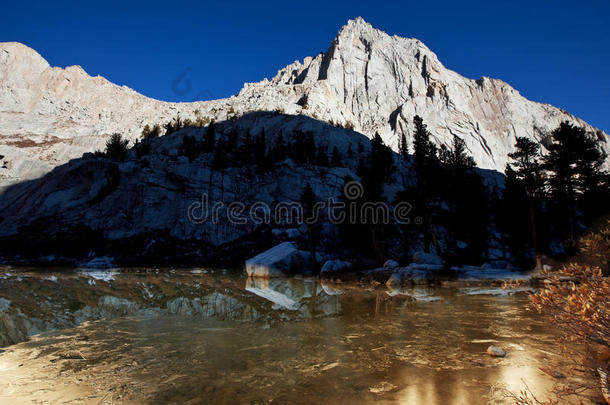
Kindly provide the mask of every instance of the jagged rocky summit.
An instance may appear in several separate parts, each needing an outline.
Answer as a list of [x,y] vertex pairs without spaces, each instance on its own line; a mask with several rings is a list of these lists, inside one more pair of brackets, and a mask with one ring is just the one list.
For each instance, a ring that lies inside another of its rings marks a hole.
[[169,103],[148,98],[124,86],[118,86],[101,77],[90,77],[79,65],[62,68],[52,67],[35,51],[20,43],[0,43],[0,189],[8,185],[39,177],[53,168],[81,155],[103,147],[110,134],[120,132],[133,141],[138,137],[145,124],[166,123],[177,115],[194,120],[198,116],[218,121],[256,111],[281,111],[289,115],[302,115],[353,129],[369,137],[378,131],[386,143],[395,148],[402,133],[411,141],[413,115],[423,116],[438,144],[449,144],[455,134],[463,139],[480,168],[503,171],[516,136],[527,136],[545,145],[549,132],[565,119],[597,135],[604,151],[610,152],[608,135],[561,109],[527,100],[504,81],[484,77],[474,81],[444,67],[436,55],[419,40],[389,35],[372,27],[361,18],[348,21],[326,52],[295,62],[282,69],[271,79],[245,85],[239,94],[226,99],[189,103]]

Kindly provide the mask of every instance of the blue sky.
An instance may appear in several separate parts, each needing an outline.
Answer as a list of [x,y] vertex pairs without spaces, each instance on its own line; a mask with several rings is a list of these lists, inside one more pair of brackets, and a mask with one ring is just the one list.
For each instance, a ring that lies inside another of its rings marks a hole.
[[0,41],[20,41],[37,50],[54,66],[80,65],[91,75],[101,75],[118,84],[126,85],[148,96],[169,101],[184,101],[224,97],[237,93],[244,82],[270,78],[282,67],[297,59],[326,50],[342,25],[349,19],[360,16],[375,26],[391,34],[418,38],[432,49],[446,66],[470,78],[488,76],[503,79],[530,99],[561,107],[610,133],[610,5],[608,1],[521,0],[511,1],[417,1],[389,2],[379,1],[244,2],[211,2],[155,1],[146,2],[5,2],[0,9]]

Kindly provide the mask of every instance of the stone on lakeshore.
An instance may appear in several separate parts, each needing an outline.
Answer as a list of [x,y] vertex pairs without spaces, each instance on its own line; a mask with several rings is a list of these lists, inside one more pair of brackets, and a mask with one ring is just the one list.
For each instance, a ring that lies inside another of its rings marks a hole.
[[506,352],[502,349],[500,347],[494,346],[492,345],[487,348],[487,354],[492,357],[504,357],[506,356]]

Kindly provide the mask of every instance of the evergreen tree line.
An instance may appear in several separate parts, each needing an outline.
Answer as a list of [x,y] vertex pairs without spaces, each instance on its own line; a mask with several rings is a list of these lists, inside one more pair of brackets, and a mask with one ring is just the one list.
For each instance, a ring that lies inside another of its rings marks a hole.
[[[399,143],[399,156],[410,163],[415,179],[414,185],[405,187],[396,194],[394,201],[388,201],[384,193],[385,185],[393,182],[393,176],[396,170],[391,149],[384,144],[378,133],[374,136],[368,156],[364,155],[359,162],[357,174],[361,179],[364,192],[361,198],[354,201],[345,199],[346,206],[353,204],[348,210],[355,212],[356,220],[340,224],[340,233],[343,244],[355,251],[374,257],[380,262],[386,259],[391,246],[387,242],[400,241],[400,250],[405,257],[412,247],[423,244],[427,252],[433,249],[452,263],[473,263],[481,261],[487,248],[489,214],[487,189],[476,170],[474,159],[467,154],[464,141],[455,136],[451,147],[442,146],[438,148],[431,140],[431,134],[420,117],[416,115],[414,119],[413,156],[409,155],[406,138],[402,136]],[[413,208],[411,222],[403,224],[379,221],[379,217],[372,216],[372,211],[362,206],[373,207],[375,203],[391,203],[409,203]],[[345,184],[353,179],[345,178]],[[437,234],[442,230],[442,238]]]
[[344,159],[335,145],[329,155],[328,145],[322,143],[316,144],[313,133],[309,132],[295,131],[285,140],[281,130],[272,142],[268,142],[264,127],[258,135],[254,136],[248,131],[241,133],[235,128],[226,136],[218,136],[213,121],[208,127],[202,139],[198,141],[194,136],[185,135],[178,151],[179,155],[187,156],[191,162],[204,153],[212,153],[212,167],[217,170],[221,170],[231,167],[240,167],[252,165],[259,171],[268,171],[277,163],[289,158],[298,164],[305,164],[323,167],[344,167]]
[[524,137],[517,138],[515,151],[509,155],[510,161],[505,170],[505,187],[498,209],[498,227],[505,241],[519,261],[528,261],[528,251],[534,250],[539,266],[541,254],[558,254],[567,256],[576,252],[578,237],[601,216],[607,215],[610,204],[610,179],[608,174],[603,168],[606,156],[600,148],[597,139],[583,128],[564,122],[550,134],[548,153],[542,156],[539,144]]
[[[165,130],[165,135],[171,134],[181,129],[189,127],[204,127],[212,122],[209,117],[201,117],[199,111],[200,110],[195,110],[195,115],[198,117],[194,120],[188,119],[182,119],[179,114],[172,120],[163,125],[163,129]],[[151,139],[162,135],[162,129],[160,125],[156,124],[151,127],[149,124],[146,124],[141,133],[142,139]]]
[[[387,241],[400,240],[401,251],[406,254],[412,247],[423,244],[426,251],[433,250],[451,264],[479,264],[488,259],[490,243],[496,236],[505,256],[521,266],[532,266],[534,257],[532,250],[539,257],[542,252],[557,254],[551,249],[553,240],[563,247],[568,255],[573,248],[578,235],[597,218],[608,213],[610,195],[609,176],[602,168],[606,157],[599,147],[597,141],[582,128],[563,123],[550,136],[549,153],[542,157],[539,144],[524,137],[517,138],[514,152],[509,155],[511,163],[506,166],[505,190],[493,190],[486,185],[463,140],[454,135],[452,145],[437,147],[431,140],[432,135],[421,118],[416,116],[413,121],[413,156],[409,155],[405,136],[399,141],[399,155],[411,163],[416,182],[397,193],[394,203],[407,202],[413,206],[412,219],[418,220],[407,224],[393,224],[371,223],[368,218],[357,218],[356,223],[346,223],[339,226],[342,240],[346,246],[375,257],[380,261],[388,257]],[[357,174],[362,180],[364,195],[354,203],[387,202],[383,192],[384,185],[392,181],[393,164],[391,151],[377,134],[373,139],[370,155],[361,157]],[[356,209],[357,215],[362,215],[362,210]]]
[[[451,264],[476,264],[487,260],[490,242],[495,238],[506,256],[523,266],[529,266],[544,253],[560,254],[560,246],[566,255],[573,252],[578,235],[598,217],[607,213],[610,200],[610,179],[603,167],[606,157],[599,147],[597,139],[582,128],[564,122],[548,137],[548,153],[542,156],[539,144],[524,137],[517,138],[514,152],[509,154],[510,162],[505,169],[505,188],[495,191],[486,186],[463,140],[454,135],[452,145],[436,147],[432,135],[420,116],[414,116],[413,151],[411,156],[405,135],[399,139],[399,156],[411,165],[414,184],[398,192],[392,204],[407,202],[413,206],[410,224],[397,224],[372,221],[369,212],[356,208],[356,218],[339,226],[342,244],[358,252],[384,260],[390,249],[389,241],[401,241],[401,252],[407,253],[412,247],[423,245],[426,251],[433,250]],[[393,153],[377,133],[373,138],[369,152],[360,143],[355,153],[350,146],[343,156],[335,146],[329,154],[327,145],[316,143],[312,132],[296,131],[285,137],[280,131],[272,142],[268,142],[264,129],[255,137],[248,131],[240,133],[235,129],[225,136],[217,136],[215,124],[211,122],[200,140],[193,136],[184,135],[178,152],[192,161],[202,154],[210,153],[213,167],[218,170],[251,165],[258,171],[268,171],[277,163],[289,158],[298,164],[326,167],[341,167],[347,162],[358,159],[357,173],[365,193],[356,200],[344,201],[360,207],[368,203],[390,203],[384,193],[385,185],[392,182],[396,170]],[[125,146],[117,136],[107,149],[107,155],[123,159]],[[170,133],[184,126],[184,122],[178,118],[164,128]],[[311,187],[305,187],[303,198],[309,205],[316,197]],[[159,135],[159,126],[143,131],[145,140]],[[145,142],[135,144],[137,151],[147,151]],[[346,178],[346,183],[354,179]]]

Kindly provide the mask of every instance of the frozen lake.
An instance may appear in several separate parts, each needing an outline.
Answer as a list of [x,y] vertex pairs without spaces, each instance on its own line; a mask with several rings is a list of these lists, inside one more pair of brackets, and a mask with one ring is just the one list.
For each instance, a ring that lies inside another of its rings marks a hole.
[[[357,404],[380,403],[423,404],[469,404],[512,403],[505,395],[528,386],[543,399],[554,381],[538,367],[553,367],[560,363],[553,332],[540,317],[528,310],[525,293],[507,294],[500,289],[471,287],[426,287],[391,289],[381,285],[351,283],[325,284],[313,279],[251,280],[226,271],[205,269],[167,271],[123,270],[114,273],[52,272],[30,271],[2,268],[0,284],[6,335],[6,320],[29,327],[29,334],[42,331],[25,342],[5,346],[0,354],[0,403],[224,403],[228,404],[299,403]],[[485,351],[493,343],[508,352],[505,358],[490,358]]]

